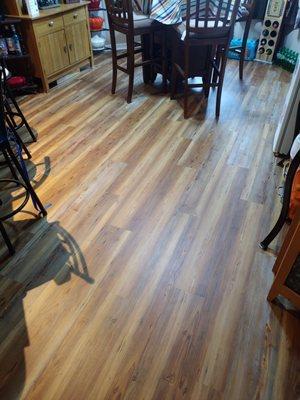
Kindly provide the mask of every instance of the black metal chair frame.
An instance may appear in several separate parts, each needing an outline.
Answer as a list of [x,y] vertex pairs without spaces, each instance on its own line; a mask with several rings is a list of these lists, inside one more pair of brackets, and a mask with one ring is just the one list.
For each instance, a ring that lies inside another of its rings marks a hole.
[[[5,113],[7,120],[9,120],[15,131],[25,126],[31,137],[34,142],[37,140],[36,136],[27,121],[23,113],[20,108],[16,99],[12,91],[7,82],[8,77],[6,75],[6,64],[3,56],[0,60],[1,76],[3,80],[3,89],[2,89],[4,96],[4,107]],[[16,118],[20,119],[19,123],[16,122]]]
[[[38,210],[40,216],[45,216],[48,214],[32,186],[25,166],[23,163],[22,152],[18,149],[22,148],[21,142],[18,139],[18,135],[14,135],[13,126],[12,129],[12,137],[17,149],[13,149],[10,143],[11,139],[9,133],[10,126],[7,128],[8,121],[5,114],[5,102],[6,98],[5,85],[5,69],[1,68],[0,71],[0,133],[1,137],[0,146],[0,151],[3,155],[4,159],[12,174],[14,183],[19,183],[26,189],[26,196],[25,200],[20,207],[8,214],[0,217],[0,231],[4,239],[10,253],[10,254],[14,254],[14,249],[4,227],[3,222],[24,208],[27,203],[30,196],[36,209]],[[22,181],[20,182],[19,175]]]
[[[17,185],[18,186],[22,186],[25,190],[25,197],[21,205],[16,209],[9,213],[2,216],[0,216],[0,231],[2,235],[7,247],[10,254],[11,255],[15,254],[15,249],[11,242],[11,241],[7,233],[4,224],[2,223],[11,218],[19,212],[25,207],[28,202],[30,198],[30,195],[28,190],[24,184],[20,181],[15,179],[0,179],[0,184],[3,183],[13,183]],[[1,205],[1,198],[0,200],[0,207]]]
[[271,231],[264,240],[260,243],[260,247],[264,250],[267,250],[270,244],[275,238],[279,233],[288,219],[288,215],[289,211],[291,194],[294,178],[298,169],[300,165],[300,149],[291,162],[287,175],[284,190],[283,200],[282,204],[282,208],[278,219],[276,223]]

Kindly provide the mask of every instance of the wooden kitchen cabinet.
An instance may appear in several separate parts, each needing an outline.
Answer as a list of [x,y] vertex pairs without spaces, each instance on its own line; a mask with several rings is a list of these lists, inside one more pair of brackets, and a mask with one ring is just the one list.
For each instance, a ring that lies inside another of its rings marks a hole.
[[87,6],[90,2],[84,1],[79,3],[69,4],[63,4],[59,7],[41,11],[38,17],[31,18],[30,16],[22,14],[21,8],[14,7],[14,2],[18,3],[18,0],[5,0],[7,12],[12,16],[22,19],[23,36],[32,59],[33,67],[33,75],[41,80],[42,86],[45,92],[49,90],[49,84],[69,72],[80,68],[87,64],[93,67],[93,58],[90,37],[89,23]]
[[65,29],[66,39],[68,45],[69,57],[71,63],[75,63],[88,57],[90,53],[90,41],[88,36],[86,30],[85,22],[81,22],[79,23],[73,24],[69,26]]
[[70,62],[64,30],[60,30],[60,31],[48,34],[39,38],[38,37],[38,42],[39,52],[44,72],[46,76],[50,77],[54,73],[63,69],[69,66]]

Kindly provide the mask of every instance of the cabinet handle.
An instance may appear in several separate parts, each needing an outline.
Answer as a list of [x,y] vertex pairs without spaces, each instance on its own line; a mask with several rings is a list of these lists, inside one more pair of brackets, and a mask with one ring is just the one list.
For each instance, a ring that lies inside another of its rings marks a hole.
[[78,15],[79,14],[74,14],[73,17],[75,19],[77,19]]
[[48,27],[52,27],[54,25],[54,21],[50,21],[48,25],[50,26]]
[[72,47],[73,48],[71,43],[70,45],[69,43],[69,47],[70,51],[72,51]]
[[64,46],[63,49],[66,54],[67,52],[67,46]]

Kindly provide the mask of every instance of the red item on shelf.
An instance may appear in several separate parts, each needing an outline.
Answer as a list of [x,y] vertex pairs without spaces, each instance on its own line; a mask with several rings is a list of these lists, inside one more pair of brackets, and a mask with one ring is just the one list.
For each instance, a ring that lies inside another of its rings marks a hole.
[[12,88],[15,88],[23,86],[26,84],[26,78],[22,76],[16,76],[9,78],[7,81],[8,85]]
[[90,24],[90,29],[93,31],[99,31],[103,29],[103,27],[104,19],[100,17],[93,17],[89,18]]
[[100,7],[100,0],[90,0],[90,4],[88,5],[88,9],[92,11],[93,10],[98,10]]

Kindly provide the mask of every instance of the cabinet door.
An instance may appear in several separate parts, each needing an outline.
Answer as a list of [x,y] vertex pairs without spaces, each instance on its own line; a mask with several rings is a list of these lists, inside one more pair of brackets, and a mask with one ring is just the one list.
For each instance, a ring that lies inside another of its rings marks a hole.
[[90,56],[90,40],[89,33],[86,21],[83,21],[78,23],[70,25],[65,28],[66,35],[69,52],[69,55],[71,64],[75,63]]
[[70,64],[65,34],[65,30],[59,30],[59,31],[42,36],[38,40],[40,55],[42,63],[43,68],[46,76],[49,76],[60,70],[64,68]]

